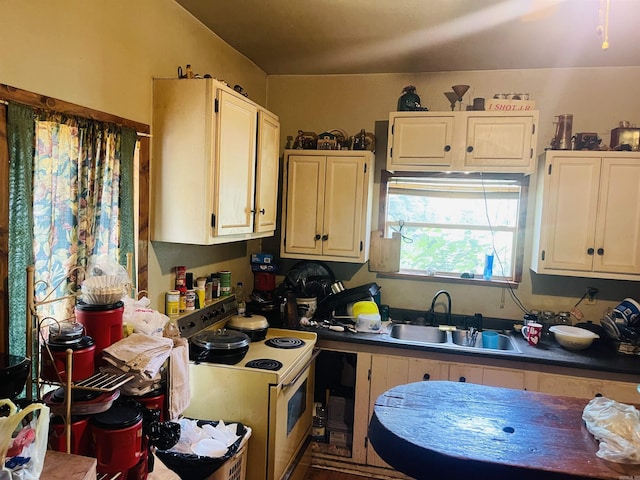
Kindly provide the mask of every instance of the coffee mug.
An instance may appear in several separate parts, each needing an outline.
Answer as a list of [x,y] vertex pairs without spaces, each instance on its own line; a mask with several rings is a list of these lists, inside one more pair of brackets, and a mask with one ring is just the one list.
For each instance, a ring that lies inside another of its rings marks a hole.
[[521,331],[523,335],[527,340],[529,344],[533,346],[537,346],[540,340],[541,333],[542,331],[543,325],[539,323],[532,322],[524,326]]
[[499,340],[499,334],[494,331],[482,331],[482,344],[483,348],[496,349],[498,348]]

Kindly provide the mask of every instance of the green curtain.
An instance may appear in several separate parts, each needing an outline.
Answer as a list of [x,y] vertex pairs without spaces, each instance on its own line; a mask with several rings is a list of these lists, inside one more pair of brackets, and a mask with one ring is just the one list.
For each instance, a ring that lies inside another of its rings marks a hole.
[[121,127],[120,155],[120,190],[119,194],[120,206],[120,254],[119,263],[122,265],[127,265],[127,254],[131,253],[132,263],[131,267],[133,274],[131,279],[134,287],[136,283],[135,244],[134,197],[134,160],[137,137],[135,130],[125,127]]
[[9,101],[7,116],[7,129],[10,165],[9,170],[9,244],[8,287],[9,309],[9,354],[23,356],[27,354],[26,341],[26,268],[33,263],[33,238],[32,189],[34,138],[34,112],[32,108]]

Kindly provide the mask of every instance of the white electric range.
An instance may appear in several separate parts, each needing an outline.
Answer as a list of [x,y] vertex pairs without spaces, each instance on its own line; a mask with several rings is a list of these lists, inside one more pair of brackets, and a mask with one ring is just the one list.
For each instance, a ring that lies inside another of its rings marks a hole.
[[[307,447],[312,424],[314,393],[314,364],[317,335],[313,332],[273,328],[268,328],[265,340],[251,342],[244,358],[235,364],[205,363],[190,362],[189,367],[191,402],[183,415],[190,418],[212,420],[222,420],[226,423],[237,421],[251,427],[252,431],[248,446],[247,480],[279,480],[285,476],[291,479],[290,473],[303,471],[310,461],[310,451]],[[219,328],[224,325],[224,320],[235,314],[233,301],[227,300],[211,310],[215,315],[205,312],[198,318],[215,317],[215,322],[202,322],[204,328]],[[188,321],[190,328],[181,328],[181,332],[191,335],[202,330],[197,328],[199,322]]]

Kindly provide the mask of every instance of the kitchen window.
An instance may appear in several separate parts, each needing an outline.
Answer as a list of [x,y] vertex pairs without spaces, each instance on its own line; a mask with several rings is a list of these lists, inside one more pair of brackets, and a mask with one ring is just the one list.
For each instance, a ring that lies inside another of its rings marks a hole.
[[[523,234],[528,183],[528,176],[516,174],[482,174],[397,172],[393,174],[383,171],[381,183],[381,206],[380,225],[384,225],[386,237],[391,237],[394,231],[401,233],[400,275],[404,275],[464,280],[474,282],[518,283],[522,277]],[[493,255],[492,275],[484,278],[487,255]]]

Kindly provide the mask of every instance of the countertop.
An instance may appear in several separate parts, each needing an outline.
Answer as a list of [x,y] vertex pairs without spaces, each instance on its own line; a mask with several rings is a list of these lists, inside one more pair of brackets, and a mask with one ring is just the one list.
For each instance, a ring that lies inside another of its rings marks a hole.
[[388,463],[400,471],[416,479],[444,479],[451,480],[477,478],[535,480],[550,480],[587,478],[618,480],[624,478],[639,478],[640,466],[608,462],[597,457],[598,443],[589,432],[582,420],[582,413],[588,400],[533,392],[448,381],[415,382],[392,388],[377,398],[369,427],[369,438],[377,453]]
[[589,348],[579,351],[571,351],[561,346],[553,339],[553,335],[548,336],[536,347],[530,346],[521,334],[513,330],[506,330],[515,340],[522,353],[512,353],[504,351],[497,353],[475,353],[471,351],[442,347],[435,344],[423,345],[411,344],[391,337],[386,333],[348,332],[336,332],[326,328],[300,327],[301,329],[317,332],[319,340],[327,340],[350,343],[389,347],[401,349],[434,352],[467,356],[478,358],[492,358],[506,361],[523,362],[573,368],[585,369],[596,371],[640,375],[640,356],[622,354],[617,352],[612,344],[605,339],[596,340]]

